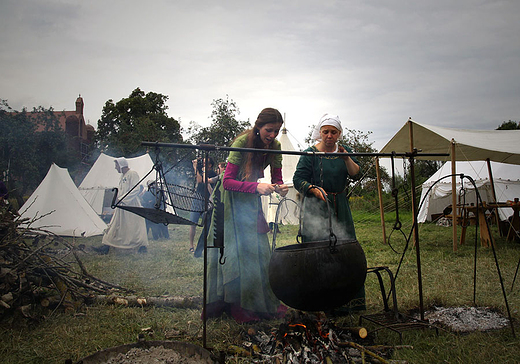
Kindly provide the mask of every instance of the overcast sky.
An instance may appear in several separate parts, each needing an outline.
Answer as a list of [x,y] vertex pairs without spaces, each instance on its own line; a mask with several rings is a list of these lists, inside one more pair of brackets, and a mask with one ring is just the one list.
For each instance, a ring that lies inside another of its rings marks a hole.
[[520,1],[448,0],[425,1],[351,0],[204,1],[188,0],[136,1],[0,0],[0,99],[5,99],[15,109],[52,106],[56,110],[74,110],[78,94],[84,98],[86,120],[96,127],[106,100],[120,101],[138,87],[168,96],[168,115],[180,121],[184,128],[192,121],[209,126],[213,100],[229,96],[240,108],[239,119],[254,121],[263,107],[276,107],[285,116],[289,133],[301,142],[324,113],[338,114],[346,127],[372,133],[370,138],[379,151],[411,116],[416,122],[445,127],[476,129],[494,129],[504,121],[520,119]]

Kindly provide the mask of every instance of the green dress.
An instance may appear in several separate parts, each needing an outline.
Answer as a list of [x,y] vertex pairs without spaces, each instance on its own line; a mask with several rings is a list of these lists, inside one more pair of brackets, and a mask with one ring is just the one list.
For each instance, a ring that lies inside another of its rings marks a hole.
[[[356,239],[355,229],[347,196],[347,190],[351,179],[344,160],[338,156],[301,155],[293,179],[294,186],[300,193],[305,194],[305,200],[303,208],[302,237],[303,242],[328,240],[330,232],[329,225],[329,211],[325,202],[318,199],[308,190],[311,185],[321,186],[326,192],[332,214],[332,229],[338,239]],[[365,291],[363,286],[346,306],[335,310],[337,314],[354,310],[365,310]],[[317,148],[313,146],[304,150],[308,152],[318,152]],[[351,149],[343,145],[350,154]],[[359,165],[355,157],[350,158]]]
[[[267,233],[258,233],[258,217],[262,210],[259,194],[224,190],[222,182],[215,189],[219,189],[224,208],[224,250],[225,264],[219,264],[219,249],[208,249],[208,279],[207,300],[208,304],[222,303],[236,305],[244,309],[257,313],[271,315],[276,313],[280,302],[271,290],[268,278],[268,270],[271,253]],[[282,168],[282,154],[266,154],[260,173],[269,165],[273,168]],[[241,167],[237,180],[241,179],[244,154],[233,150],[228,157],[228,162]],[[208,238],[208,246],[213,245],[215,219],[213,217]],[[240,137],[231,145],[235,147],[245,147],[246,137]],[[275,140],[274,149],[281,149],[280,143]]]
[[[337,156],[301,155],[293,179],[294,186],[301,193],[305,195],[305,206],[303,206],[302,236],[304,241],[314,241],[327,240],[329,236],[329,215],[326,203],[316,198],[308,189],[312,184],[322,187],[327,194],[330,208],[333,212],[333,231],[338,239],[356,239],[355,229],[347,196],[347,189],[351,178],[348,173],[346,165],[343,159]],[[304,151],[308,152],[318,152],[317,148],[313,146]],[[343,146],[348,152],[352,152],[350,148]],[[351,157],[353,161],[359,164],[355,158]]]

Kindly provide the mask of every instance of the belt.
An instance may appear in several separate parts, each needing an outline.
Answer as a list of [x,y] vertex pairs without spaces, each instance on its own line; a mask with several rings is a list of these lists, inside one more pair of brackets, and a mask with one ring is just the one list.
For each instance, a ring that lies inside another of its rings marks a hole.
[[342,194],[345,193],[346,189],[346,186],[345,189],[343,191],[339,192],[330,192],[324,191],[327,193],[327,197],[330,196],[332,196],[332,201],[335,214],[337,215],[338,213],[337,196]]

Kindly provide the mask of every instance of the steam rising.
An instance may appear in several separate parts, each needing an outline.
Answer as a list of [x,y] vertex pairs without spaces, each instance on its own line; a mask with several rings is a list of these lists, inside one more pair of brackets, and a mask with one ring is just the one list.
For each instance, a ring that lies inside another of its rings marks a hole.
[[[305,198],[302,214],[303,214],[303,221],[302,223],[306,230],[306,239],[309,241],[315,241],[328,240],[330,233],[328,214],[327,206],[323,201],[313,198]],[[344,223],[339,221],[336,217],[333,210],[334,208],[333,204],[330,204],[330,207],[332,215],[332,230],[338,239],[355,239],[355,236],[350,236]]]

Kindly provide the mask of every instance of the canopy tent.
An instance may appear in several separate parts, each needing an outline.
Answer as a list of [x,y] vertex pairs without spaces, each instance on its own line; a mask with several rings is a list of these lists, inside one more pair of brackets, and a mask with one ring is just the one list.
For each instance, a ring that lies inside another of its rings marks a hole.
[[[381,150],[382,153],[408,153],[415,149],[422,154],[447,153],[451,157],[439,156],[415,156],[413,158],[431,160],[451,160],[452,198],[452,206],[456,206],[457,202],[456,193],[456,161],[472,161],[485,160],[491,172],[491,161],[496,162],[520,165],[520,130],[468,130],[437,127],[417,123],[410,119]],[[415,249],[417,257],[417,267],[419,294],[419,307],[422,319],[424,318],[422,288],[422,282],[418,228],[413,229]],[[459,213],[454,209],[452,213],[454,221],[453,226],[453,250],[457,251],[457,222]],[[503,282],[497,262],[497,269],[510,321],[511,317],[505,293]],[[380,200],[382,223],[384,227],[384,214]],[[418,214],[414,206],[414,223]],[[413,202],[415,202],[415,191],[412,190]],[[494,244],[491,245],[494,253]],[[383,238],[385,233],[383,227]]]
[[[451,174],[451,162],[447,162],[422,185],[421,201],[422,205],[418,213],[418,222],[432,221],[432,215],[441,214],[446,207],[452,204],[452,183],[451,178],[442,178]],[[520,197],[520,166],[495,162],[491,163],[493,179],[497,202],[503,202],[512,201],[516,198]],[[460,161],[456,163],[456,169],[458,174],[462,173],[474,179],[480,195],[484,202],[494,202],[494,198],[490,181],[488,170],[487,163],[483,161],[479,161],[467,162]],[[465,199],[466,203],[476,203],[476,195],[474,186],[468,180],[464,180],[465,194]],[[501,220],[505,220],[514,213],[512,208],[497,209]],[[456,191],[460,197],[460,190],[462,186],[460,178],[457,178]]]
[[30,228],[40,228],[61,236],[81,236],[85,237],[101,235],[107,226],[96,213],[83,197],[76,187],[69,174],[67,169],[58,167],[56,164],[52,164],[45,178],[34,192],[21,208],[21,218],[28,218],[35,221],[30,224]]
[[[294,155],[284,154],[282,164],[282,176],[285,183],[289,188],[286,198],[291,201],[287,201],[282,205],[280,206],[279,217],[279,222],[286,225],[294,225],[299,223],[299,210],[297,204],[292,202],[298,202],[298,193],[293,184],[293,176],[296,170],[296,167],[299,160],[299,155]],[[282,198],[279,194],[274,193],[268,196],[262,196],[262,206],[267,222],[275,222],[277,209]],[[287,134],[287,129],[284,127],[279,138],[281,145],[281,149],[287,151],[293,151],[295,150]],[[260,182],[271,183],[270,166],[264,170],[264,178],[260,180]]]
[[[113,195],[112,188],[118,187],[121,175],[116,171],[114,162],[116,158],[101,153],[92,167],[80,185],[79,190],[98,215],[108,214],[112,214],[111,204]],[[127,158],[129,168],[137,172],[141,179],[153,169],[154,164],[148,153],[141,156],[133,158]],[[156,179],[153,171],[149,177],[143,180],[141,186],[146,187],[146,181]],[[120,198],[124,196],[117,196]]]
[[[456,148],[456,160],[465,161],[484,160],[488,159],[496,162],[514,164],[520,164],[520,130],[470,130],[439,127],[418,123],[410,119],[382,149],[380,153],[403,153],[410,152],[410,129],[413,129],[413,146],[423,153],[451,153],[452,140]],[[418,157],[418,159],[441,160],[449,160],[449,157],[433,157]]]
[[[501,163],[520,164],[520,130],[471,130],[439,127],[417,123],[410,118],[405,124],[382,149],[380,153],[408,153],[414,148],[423,154],[449,154],[449,156],[416,156],[416,159],[443,160],[451,160],[452,170],[450,174],[454,175],[456,171],[456,161],[472,161],[485,160],[489,163],[492,161]],[[452,205],[456,205],[456,177],[452,176]],[[453,248],[457,251],[457,224],[453,224]]]

